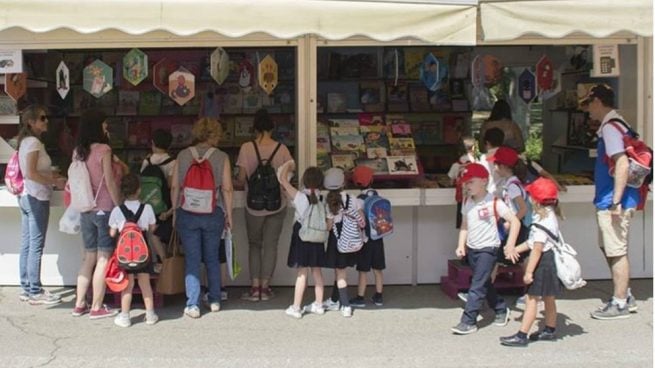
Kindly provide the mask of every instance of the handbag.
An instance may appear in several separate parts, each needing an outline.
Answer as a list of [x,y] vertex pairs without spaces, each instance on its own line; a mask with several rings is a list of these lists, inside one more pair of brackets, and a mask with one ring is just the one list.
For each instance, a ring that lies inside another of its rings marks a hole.
[[172,255],[162,260],[162,270],[159,276],[157,284],[157,292],[161,294],[168,295],[180,294],[185,292],[185,259],[180,253],[180,247],[177,232],[173,230],[169,243],[169,249],[172,249]]
[[80,233],[81,227],[81,216],[80,212],[74,209],[69,205],[60,219],[59,224],[59,231],[68,234],[74,235]]

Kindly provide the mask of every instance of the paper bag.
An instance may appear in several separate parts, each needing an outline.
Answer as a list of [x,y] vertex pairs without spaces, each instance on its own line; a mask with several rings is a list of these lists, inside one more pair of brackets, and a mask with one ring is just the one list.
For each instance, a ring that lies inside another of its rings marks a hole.
[[162,269],[157,284],[157,292],[166,295],[180,294],[185,292],[185,259],[180,253],[179,243],[177,233],[174,231],[171,236],[169,244],[169,248],[172,248],[172,255],[162,261]]

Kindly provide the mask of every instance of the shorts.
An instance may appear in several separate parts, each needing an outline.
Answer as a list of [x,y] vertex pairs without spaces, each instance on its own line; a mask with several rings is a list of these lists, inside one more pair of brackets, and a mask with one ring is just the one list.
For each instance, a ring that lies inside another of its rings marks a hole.
[[172,227],[172,216],[163,221],[156,217],[156,221],[157,225],[156,229],[153,234],[158,237],[163,244],[167,244],[170,240],[172,233],[173,228]]
[[613,217],[610,210],[599,210],[596,212],[599,231],[599,245],[606,257],[618,257],[627,255],[628,251],[628,238],[630,222],[634,212],[633,208],[623,211],[621,215],[617,217]]
[[94,252],[101,251],[110,253],[114,251],[115,245],[115,240],[109,234],[110,229],[108,223],[110,211],[90,211],[81,214],[81,231],[85,250],[89,252]]
[[360,251],[357,252],[357,261],[356,270],[362,272],[368,272],[372,269],[377,270],[384,270],[386,267],[383,238],[376,240],[370,240],[365,243]]

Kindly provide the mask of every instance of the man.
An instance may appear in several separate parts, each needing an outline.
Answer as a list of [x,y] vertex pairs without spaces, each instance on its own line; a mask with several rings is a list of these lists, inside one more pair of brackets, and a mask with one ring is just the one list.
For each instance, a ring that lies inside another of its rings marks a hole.
[[[598,131],[597,155],[594,174],[595,188],[594,204],[596,209],[600,246],[605,256],[611,272],[614,289],[613,296],[608,303],[592,313],[590,317],[601,320],[621,319],[630,317],[630,312],[636,312],[637,308],[636,302],[629,289],[630,272],[628,254],[628,235],[630,222],[639,199],[639,189],[631,188],[626,186],[629,164],[623,141],[624,132],[608,122],[613,119],[623,119],[614,109],[614,92],[610,87],[604,84],[598,84],[591,88],[589,92],[581,102],[582,107],[589,112],[590,118],[602,122]],[[614,176],[609,174],[609,160],[613,161],[615,167]]]
[[493,157],[498,148],[502,145],[505,137],[503,131],[499,128],[490,128],[484,132],[484,136],[481,136],[484,144],[486,154],[481,155],[480,162],[487,170],[490,174],[487,187],[487,191],[499,197],[502,197],[502,180],[494,168],[493,163],[489,162],[490,158]]

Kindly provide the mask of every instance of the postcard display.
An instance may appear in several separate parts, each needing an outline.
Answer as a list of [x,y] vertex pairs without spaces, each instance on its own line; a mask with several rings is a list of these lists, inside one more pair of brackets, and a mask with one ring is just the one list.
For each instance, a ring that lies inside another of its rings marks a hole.
[[424,173],[446,172],[450,164],[456,160],[461,136],[470,132],[470,113],[469,104],[465,93],[470,62],[468,58],[446,48],[407,47],[329,48],[319,48],[318,91],[317,163],[320,168],[339,167],[348,170],[359,164],[372,167],[379,180],[393,181],[400,185],[403,180],[415,179]]
[[[85,109],[93,107],[103,110],[109,118],[110,144],[115,152],[133,167],[138,166],[149,151],[152,132],[158,129],[169,130],[173,136],[172,150],[176,151],[192,143],[191,128],[197,118],[207,116],[221,119],[223,136],[219,146],[228,153],[234,163],[241,144],[253,138],[253,115],[259,108],[267,108],[275,123],[274,138],[286,144],[293,152],[295,144],[295,50],[291,48],[269,48],[263,49],[241,48],[196,48],[190,49],[51,50],[44,54],[25,54],[26,73],[30,79],[46,81],[41,88],[29,88],[24,97],[26,103],[41,103],[47,105],[52,116],[45,142],[57,165],[65,167],[69,161],[80,115]],[[17,128],[3,125],[1,134],[8,138],[17,133],[4,130]],[[258,76],[259,69],[264,70],[265,75]],[[264,78],[260,84],[258,78]]]

